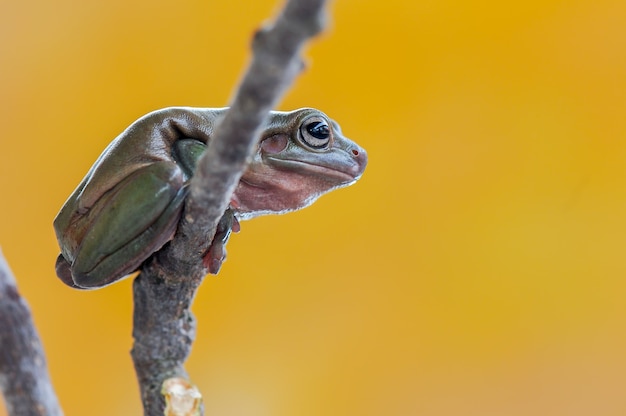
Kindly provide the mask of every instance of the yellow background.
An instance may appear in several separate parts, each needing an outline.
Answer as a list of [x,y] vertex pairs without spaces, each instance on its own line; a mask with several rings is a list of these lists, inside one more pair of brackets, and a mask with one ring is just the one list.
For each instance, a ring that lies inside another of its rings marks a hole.
[[[340,122],[345,133],[369,150],[370,164],[360,183],[322,198],[317,204],[299,213],[247,221],[229,243],[229,258],[219,277],[208,277],[194,302],[199,332],[187,368],[205,396],[207,416],[438,415],[625,415],[626,403],[626,3],[622,0],[461,1],[343,0],[332,4],[332,27],[307,50],[309,70],[301,76],[279,108],[318,107]],[[67,415],[137,415],[141,411],[131,360],[131,279],[99,291],[81,292],[62,286],[52,268],[58,251],[51,226],[54,215],[107,143],[131,122],[148,111],[171,105],[225,106],[248,58],[250,33],[277,8],[276,1],[2,1],[0,13],[0,244],[31,306],[44,343],[57,392]]]

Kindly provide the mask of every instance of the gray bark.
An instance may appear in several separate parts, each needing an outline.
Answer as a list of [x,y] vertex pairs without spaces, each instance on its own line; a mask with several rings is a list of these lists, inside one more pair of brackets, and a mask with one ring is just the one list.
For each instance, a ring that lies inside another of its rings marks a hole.
[[43,348],[32,319],[29,307],[18,291],[14,276],[0,251],[0,387],[6,403],[8,414],[12,416],[62,416],[63,414],[52,386],[48,372]]

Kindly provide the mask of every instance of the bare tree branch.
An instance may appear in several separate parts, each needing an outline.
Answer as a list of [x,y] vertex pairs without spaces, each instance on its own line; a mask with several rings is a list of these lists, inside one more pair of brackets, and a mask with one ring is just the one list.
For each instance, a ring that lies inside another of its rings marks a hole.
[[132,355],[140,386],[145,415],[152,416],[162,415],[165,404],[161,391],[163,381],[172,377],[188,378],[183,364],[189,354],[195,335],[195,322],[190,309],[196,290],[208,271],[202,261],[216,232],[216,226],[227,208],[232,194],[256,145],[261,128],[268,114],[303,67],[299,53],[307,40],[321,31],[325,22],[323,10],[326,0],[289,0],[274,24],[261,29],[255,35],[253,42],[253,59],[233,100],[230,110],[218,126],[190,184],[190,191],[178,231],[172,242],[144,265],[134,283],[134,299],[135,305]]
[[34,326],[28,305],[18,292],[15,280],[8,265],[0,251],[0,389],[4,396],[9,415],[30,416],[46,415],[51,416],[59,416],[63,415],[49,377],[43,348]]

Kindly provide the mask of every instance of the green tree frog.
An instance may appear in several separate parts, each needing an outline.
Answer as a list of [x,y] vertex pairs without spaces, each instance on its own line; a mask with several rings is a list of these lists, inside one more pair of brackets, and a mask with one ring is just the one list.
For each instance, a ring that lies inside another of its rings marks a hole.
[[[106,286],[138,270],[143,262],[172,239],[178,225],[187,191],[187,185],[198,160],[206,148],[216,124],[225,114],[227,108],[205,108],[173,107],[152,112],[135,121],[107,147],[63,206],[54,221],[54,227],[61,250],[56,266],[57,274],[62,281],[75,288],[90,289]],[[223,259],[223,249],[232,228],[237,231],[239,219],[247,219],[266,214],[283,213],[307,207],[324,193],[352,184],[360,178],[367,164],[367,155],[364,149],[343,135],[338,124],[316,109],[305,108],[287,112],[271,112],[255,152],[230,201],[230,207],[220,222],[208,256],[209,272],[216,273]]]

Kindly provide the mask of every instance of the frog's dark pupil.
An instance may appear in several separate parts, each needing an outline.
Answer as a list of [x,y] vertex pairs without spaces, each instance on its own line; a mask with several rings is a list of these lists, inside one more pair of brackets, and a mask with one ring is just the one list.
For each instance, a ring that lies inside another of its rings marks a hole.
[[307,130],[313,137],[317,139],[324,140],[329,138],[330,134],[329,128],[327,124],[323,122],[315,122],[317,123],[312,123],[307,126]]

